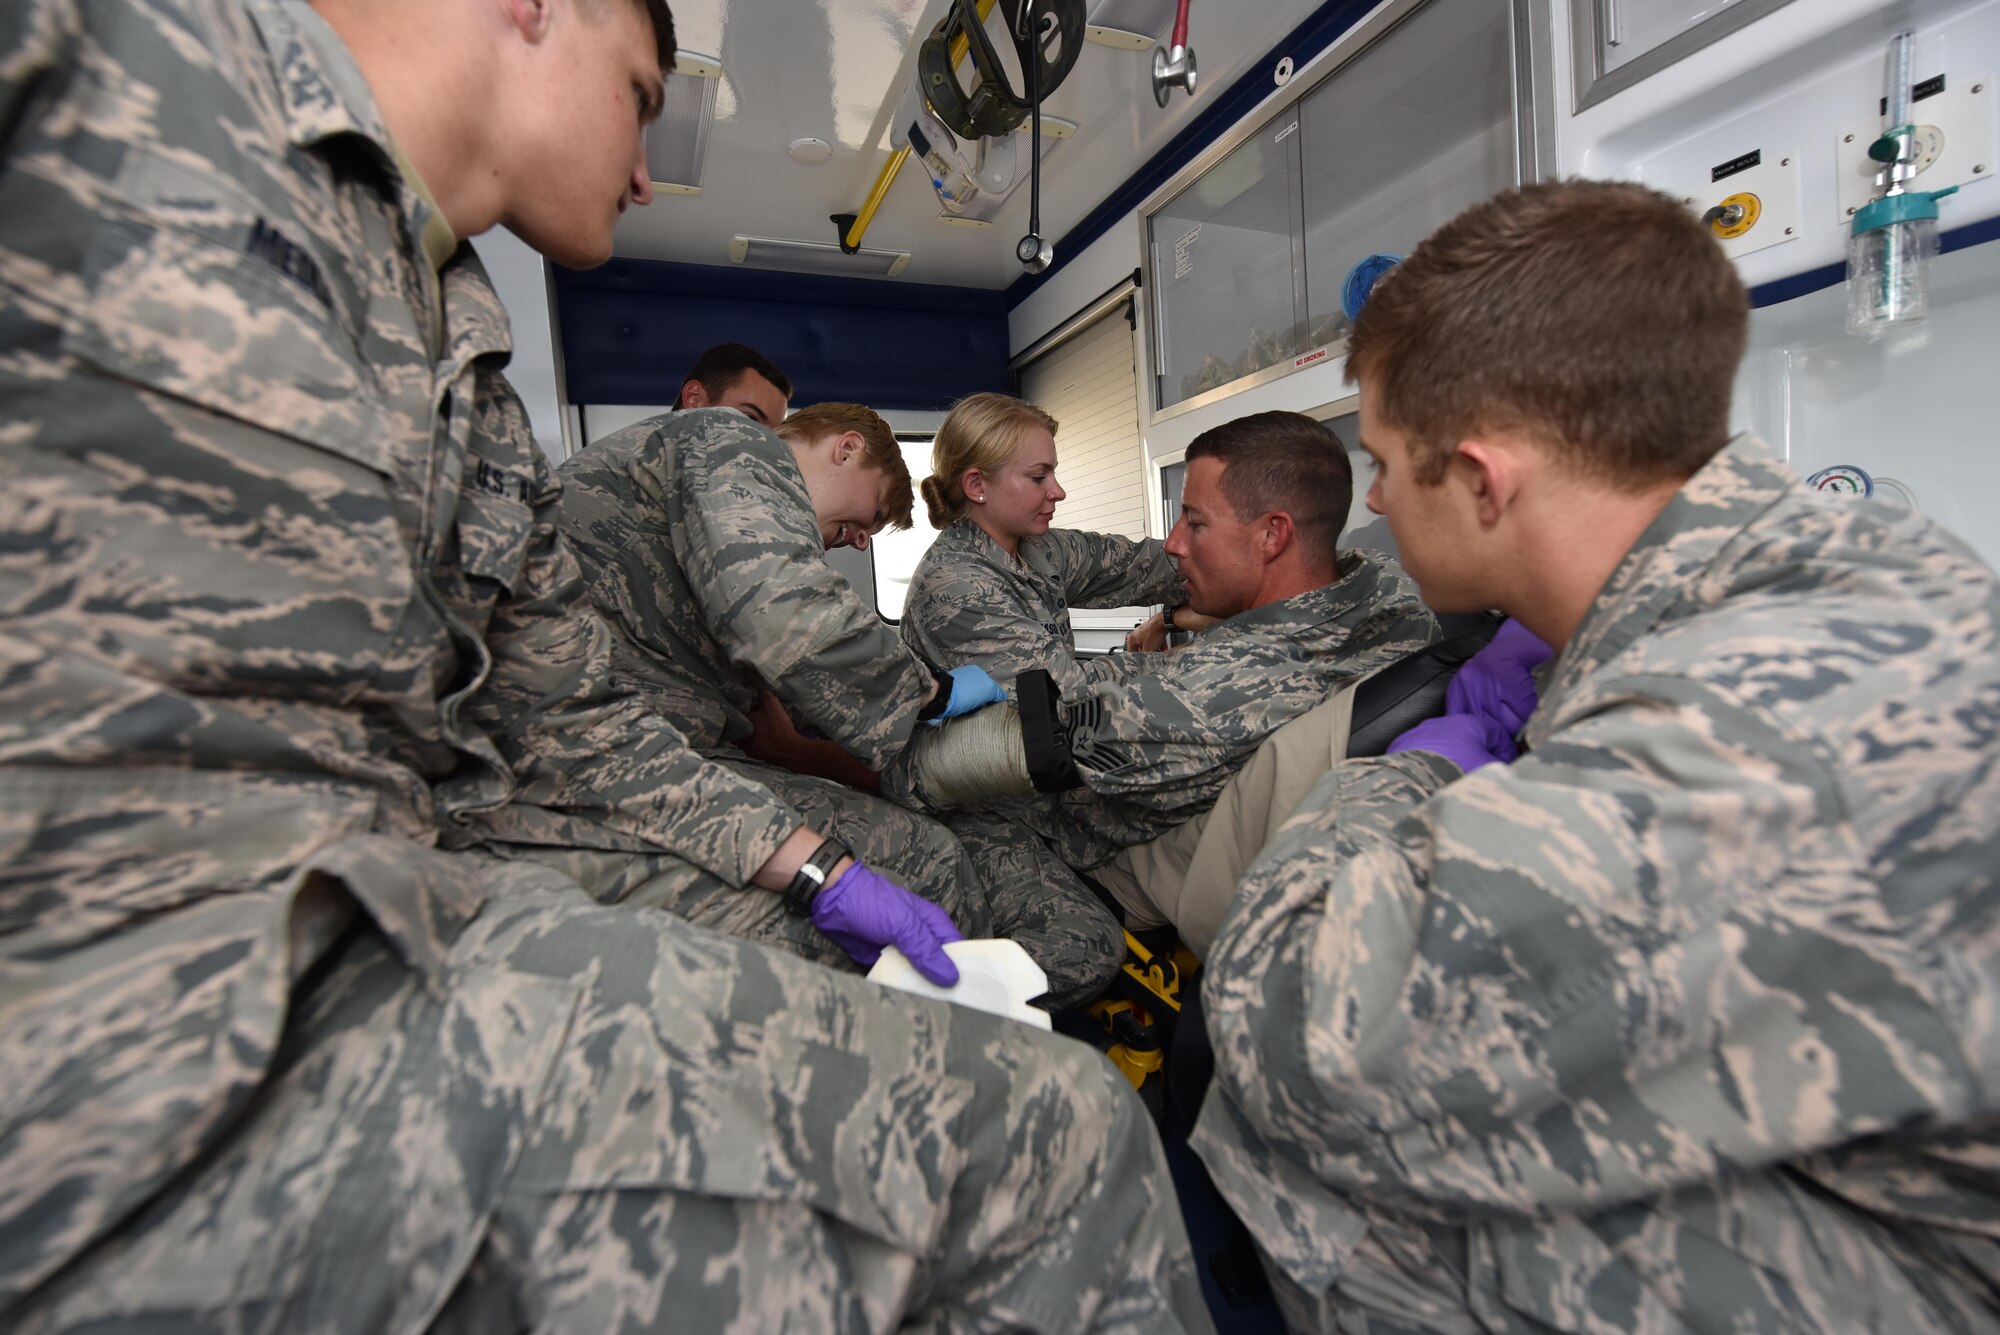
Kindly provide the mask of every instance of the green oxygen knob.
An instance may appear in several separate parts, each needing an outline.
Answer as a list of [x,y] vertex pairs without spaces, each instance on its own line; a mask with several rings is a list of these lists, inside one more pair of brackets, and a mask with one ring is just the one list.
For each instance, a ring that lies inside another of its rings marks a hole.
[[1868,156],[1875,161],[1886,164],[1896,162],[1902,155],[1904,137],[1913,132],[1914,126],[1903,126],[1885,133],[1868,147]]

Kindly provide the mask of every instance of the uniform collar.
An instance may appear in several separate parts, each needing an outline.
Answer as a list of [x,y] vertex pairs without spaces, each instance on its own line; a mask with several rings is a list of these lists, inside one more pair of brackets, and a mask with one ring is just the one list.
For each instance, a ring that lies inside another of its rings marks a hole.
[[340,135],[355,134],[372,141],[391,160],[390,140],[363,75],[339,36],[305,0],[249,0],[249,8],[271,58],[292,145],[308,148]]
[[1284,599],[1252,608],[1228,618],[1219,629],[1254,631],[1269,627],[1304,626],[1347,622],[1360,612],[1371,611],[1379,600],[1385,569],[1378,554],[1357,548],[1338,553],[1338,577],[1332,582]]
[[509,316],[475,249],[461,242],[456,254],[439,275],[443,290],[447,358],[455,365],[465,365],[480,357],[497,354],[502,358],[495,367],[503,366],[513,353]]
[[1750,523],[1786,496],[1798,482],[1795,475],[1758,439],[1745,433],[1736,437],[1691,477],[1627,552],[1588,610],[1557,663],[1542,705],[1530,723],[1527,739],[1531,747],[1544,741],[1560,710],[1549,707],[1663,621],[1678,605],[1699,600],[1702,574]]
[[388,132],[365,78],[342,39],[306,0],[249,0],[249,7],[271,59],[291,144],[307,149],[338,137],[352,135],[366,140],[377,150],[381,164],[399,185],[404,215],[409,219],[418,248],[435,268],[441,268],[458,246],[433,199]]
[[1012,556],[989,534],[969,518],[962,518],[949,525],[939,539],[952,537],[958,547],[978,554],[990,562],[1004,569],[1045,573],[1029,559],[1036,538],[1023,538],[1019,545],[1021,554],[1018,561]]

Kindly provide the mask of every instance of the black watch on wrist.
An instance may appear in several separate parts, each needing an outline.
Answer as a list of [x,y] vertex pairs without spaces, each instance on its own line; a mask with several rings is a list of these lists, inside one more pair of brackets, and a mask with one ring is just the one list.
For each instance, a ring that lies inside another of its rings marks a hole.
[[1171,605],[1166,605],[1162,613],[1163,627],[1166,632],[1171,633],[1180,629],[1175,623],[1175,607]]
[[852,856],[850,849],[837,838],[827,837],[799,868],[784,891],[784,901],[788,909],[803,917],[810,917],[814,902],[831,877],[832,870],[841,860]]
[[935,684],[935,689],[932,695],[920,709],[917,715],[918,721],[928,721],[939,718],[949,706],[952,687],[952,679],[947,673],[930,664],[925,664],[930,668]]

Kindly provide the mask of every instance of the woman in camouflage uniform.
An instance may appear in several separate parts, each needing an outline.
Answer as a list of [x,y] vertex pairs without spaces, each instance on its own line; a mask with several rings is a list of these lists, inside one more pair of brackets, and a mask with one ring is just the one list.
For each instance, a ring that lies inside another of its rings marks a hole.
[[[905,641],[940,667],[977,663],[1009,690],[1017,673],[1045,668],[1064,691],[1074,691],[1098,676],[1137,669],[1148,660],[1141,654],[1078,659],[1071,638],[1069,606],[1112,607],[1184,600],[1184,585],[1160,541],[1050,527],[1054,508],[1066,495],[1056,479],[1055,420],[1043,410],[1010,396],[981,392],[958,402],[938,432],[933,449],[933,475],[920,484],[931,522],[941,532],[914,572],[902,625]],[[1066,943],[1064,966],[1052,970],[1051,1006],[1084,1002],[1110,980],[1123,956],[1122,930],[1079,878],[1016,820],[1026,812],[1003,807],[953,815],[945,820],[983,872],[998,921],[1034,919],[1045,937],[1059,934]]]
[[980,393],[958,402],[938,432],[933,447],[933,474],[921,484],[930,520],[941,534],[916,567],[907,601],[902,633],[912,646],[942,667],[976,662],[1006,686],[1023,670],[1045,668],[1066,692],[1101,674],[1131,669],[1112,656],[1080,661],[1074,652],[1068,613],[1071,605],[1093,608],[1184,602],[1185,588],[1161,541],[1050,527],[1054,509],[1066,496],[1056,479],[1055,419],[1031,404],[997,393]]

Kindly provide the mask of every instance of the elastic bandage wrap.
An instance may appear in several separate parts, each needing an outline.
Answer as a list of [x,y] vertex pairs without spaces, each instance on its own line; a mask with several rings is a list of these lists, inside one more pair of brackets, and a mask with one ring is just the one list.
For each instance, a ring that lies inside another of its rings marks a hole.
[[1016,703],[985,708],[914,736],[901,761],[911,792],[924,807],[934,811],[975,806],[1001,799],[1064,791],[1083,782],[1072,760],[1071,740],[1060,703],[1061,692],[1048,671],[1034,668],[1015,677]]
[[984,708],[935,728],[919,728],[910,741],[904,759],[911,785],[927,807],[940,810],[981,806],[996,800],[1030,795],[1036,791],[1030,778],[1019,712],[1011,703]]

